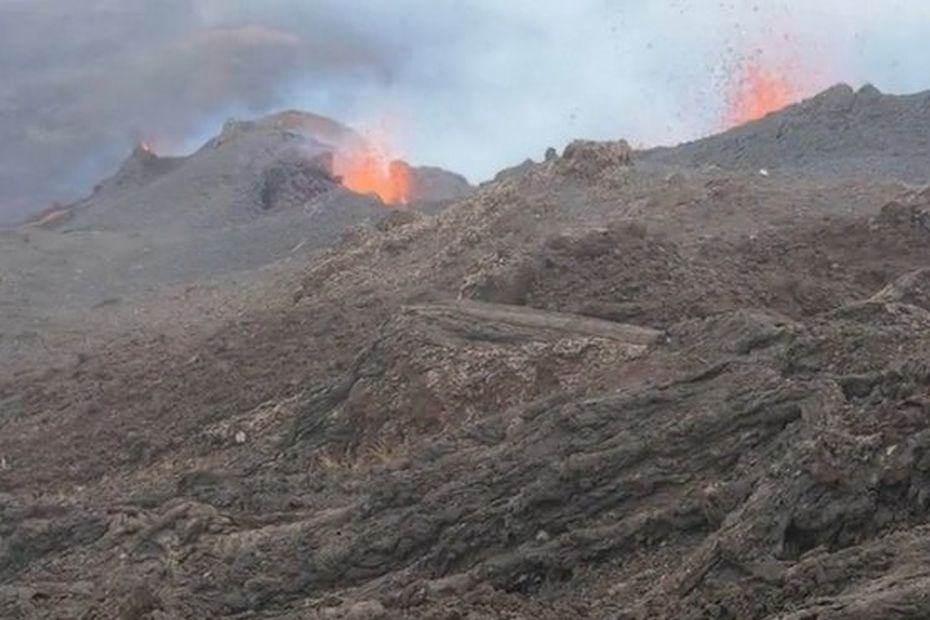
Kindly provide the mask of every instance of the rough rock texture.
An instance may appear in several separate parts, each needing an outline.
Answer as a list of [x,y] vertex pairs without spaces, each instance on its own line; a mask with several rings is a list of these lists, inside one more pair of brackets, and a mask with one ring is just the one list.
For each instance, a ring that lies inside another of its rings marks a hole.
[[561,166],[568,173],[590,178],[606,172],[611,172],[632,165],[632,150],[628,143],[623,140],[615,142],[597,142],[586,140],[575,140],[565,148],[561,160]]
[[410,192],[409,201],[414,204],[427,203],[419,208],[427,207],[431,203],[447,203],[464,197],[472,193],[474,189],[464,177],[441,168],[429,166],[413,166],[401,161],[394,163],[403,167],[410,182]]
[[262,210],[267,211],[300,207],[305,205],[333,190],[338,186],[336,180],[332,175],[332,155],[328,152],[311,159],[299,156],[284,158],[262,171],[260,179],[251,190],[257,194],[257,203]]
[[[338,246],[315,255],[277,289],[229,283],[102,304],[79,317],[84,327],[122,326],[128,335],[63,341],[72,358],[40,364],[17,363],[0,381],[0,618],[374,618],[861,619],[930,617],[930,299],[928,289],[930,192],[877,178],[795,177],[686,167],[655,170],[647,159],[633,167],[619,144],[578,144],[572,152],[503,176],[434,216],[396,210],[372,226],[349,229]],[[22,251],[36,251],[42,232],[30,230],[5,239]],[[7,330],[0,342],[29,343],[51,336]]]
[[593,382],[604,381],[617,365],[640,356],[662,336],[658,331],[577,316],[478,302],[408,306],[382,329],[377,339],[356,359],[347,375],[339,380],[341,393],[337,399],[330,388],[296,421],[296,436],[311,439],[324,450],[343,458],[374,450],[396,450],[421,436],[463,427],[507,407]]

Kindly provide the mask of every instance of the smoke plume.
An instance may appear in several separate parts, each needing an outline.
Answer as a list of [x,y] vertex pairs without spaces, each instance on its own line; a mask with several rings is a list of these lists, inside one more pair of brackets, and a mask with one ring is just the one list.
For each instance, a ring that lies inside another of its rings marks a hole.
[[362,129],[373,125],[394,135],[397,153],[417,163],[442,165],[481,181],[505,166],[576,138],[627,138],[638,144],[674,143],[722,129],[732,114],[731,82],[737,66],[782,84],[793,98],[836,82],[871,82],[890,92],[930,88],[923,65],[930,8],[924,0],[894,0],[871,4],[834,0],[783,0],[775,4],[741,0],[511,0],[431,1],[409,0],[0,0],[0,222],[9,222],[54,201],[71,201],[86,192],[140,141],[165,154],[187,151],[216,131],[227,116],[250,117],[293,106],[324,114]]
[[255,115],[285,102],[283,88],[296,81],[330,86],[336,82],[378,84],[389,80],[393,49],[367,33],[364,37],[334,12],[301,10],[298,3],[264,3],[260,16],[252,13],[244,3],[185,0],[0,0],[0,169],[0,219],[8,221],[55,200],[69,200],[113,168],[137,142],[145,142],[157,150],[170,151],[180,148],[210,120],[224,114]]

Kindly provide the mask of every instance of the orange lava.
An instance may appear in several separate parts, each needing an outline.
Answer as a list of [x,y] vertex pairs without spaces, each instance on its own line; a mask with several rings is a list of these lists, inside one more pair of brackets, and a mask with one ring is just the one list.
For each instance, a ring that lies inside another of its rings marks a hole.
[[343,185],[349,189],[361,194],[375,194],[385,203],[391,205],[406,205],[410,198],[411,181],[408,166],[398,161],[392,161],[384,149],[369,145],[369,146],[338,152],[335,157],[334,165],[335,173],[342,178]]
[[755,63],[744,66],[739,80],[734,83],[730,94],[727,112],[727,123],[731,126],[739,125],[758,119],[798,101],[801,97],[800,89],[788,76],[764,68]]

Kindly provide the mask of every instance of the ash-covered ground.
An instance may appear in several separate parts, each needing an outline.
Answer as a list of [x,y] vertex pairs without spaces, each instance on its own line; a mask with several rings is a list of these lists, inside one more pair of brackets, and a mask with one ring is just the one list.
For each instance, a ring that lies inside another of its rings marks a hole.
[[[508,618],[716,618],[930,618],[930,219],[930,94],[896,97],[838,86],[813,99],[725,134],[676,148],[634,153],[624,142],[573,143],[560,154],[504,172],[470,194],[394,210],[343,189],[330,175],[276,147],[273,119],[242,132],[234,126],[187,161],[165,160],[140,151],[89,200],[2,236],[0,411],[0,616],[12,618]],[[445,176],[438,185],[465,194],[468,188]]]

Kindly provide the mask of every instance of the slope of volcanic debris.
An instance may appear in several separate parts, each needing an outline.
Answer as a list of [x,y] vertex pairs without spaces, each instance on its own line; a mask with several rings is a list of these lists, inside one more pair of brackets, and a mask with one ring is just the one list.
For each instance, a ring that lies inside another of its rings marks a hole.
[[857,91],[845,85],[838,85],[814,97],[767,117],[712,137],[671,149],[659,149],[645,155],[648,160],[690,166],[716,165],[728,169],[787,169],[815,176],[852,176],[863,175],[922,183],[930,180],[926,162],[930,152],[930,126],[926,121],[930,105],[930,92],[904,96],[885,95],[869,84]]
[[[112,284],[103,296],[133,291],[260,267],[287,257],[296,246],[308,251],[333,244],[347,228],[383,218],[388,212],[377,195],[359,195],[345,188],[333,167],[335,152],[365,149],[365,140],[349,129],[323,117],[294,111],[281,113],[256,121],[228,121],[219,135],[187,157],[161,157],[144,145],[135,149],[114,176],[100,183],[91,196],[73,205],[50,210],[29,227],[41,246],[69,246],[63,235],[78,239],[87,250],[69,258],[78,274],[75,294],[97,294],[99,280]],[[436,168],[418,168],[396,161],[411,181],[409,201],[414,209],[420,201],[431,205],[467,195],[472,189],[462,177]],[[131,264],[131,275],[119,270]],[[50,288],[68,285],[55,281]]]
[[[5,312],[4,338],[0,338],[0,369],[30,359],[67,358],[76,343],[97,339],[100,331],[130,333],[142,315],[162,324],[195,322],[203,313],[225,317],[237,314],[242,304],[222,302],[212,287],[239,287],[241,296],[257,299],[268,296],[264,281],[296,270],[308,254],[338,242],[346,230],[384,218],[391,212],[377,195],[361,195],[347,189],[334,169],[335,151],[358,152],[368,146],[361,136],[334,121],[312,114],[289,111],[255,121],[227,121],[221,133],[189,157],[162,157],[143,144],[136,148],[113,176],[101,182],[89,197],[72,205],[55,205],[16,231],[0,231],[0,304]],[[436,211],[473,190],[464,178],[438,168],[422,168],[395,161],[410,179],[408,209]],[[179,303],[140,302],[133,307],[126,300],[170,287]]]
[[[622,142],[576,143],[539,163],[529,162],[434,215],[395,209],[371,226],[351,228],[338,245],[312,256],[298,278],[251,300],[246,286],[216,285],[217,300],[236,305],[236,313],[189,326],[184,339],[152,326],[87,347],[71,363],[20,369],[0,386],[0,617],[200,618],[780,618],[924,618],[930,615],[926,566],[930,555],[930,358],[930,190],[879,176],[853,178],[655,164]],[[183,302],[169,291],[125,302],[140,311]]]
[[75,220],[68,225],[67,230],[143,230],[155,227],[166,227],[206,229],[249,221],[271,206],[260,199],[269,171],[288,163],[301,164],[317,173],[317,185],[308,188],[302,202],[307,203],[338,186],[326,157],[332,148],[326,140],[348,141],[359,138],[348,129],[325,118],[303,113],[287,112],[253,122],[232,120],[226,123],[221,133],[192,155],[178,158],[163,157],[143,146],[138,147],[113,177],[99,184],[93,195],[75,206]]
[[161,157],[142,145],[129,156],[115,175],[99,184],[93,194],[81,202],[52,211],[34,225],[7,234],[0,241],[0,252],[9,277],[5,284],[19,283],[9,294],[29,299],[34,309],[76,303],[88,305],[161,286],[186,283],[200,279],[254,269],[289,256],[294,248],[315,249],[335,242],[347,227],[385,216],[385,210],[379,201],[345,191],[331,172],[331,149],[321,139],[352,140],[351,131],[319,116],[285,113],[255,122],[228,121],[222,133],[189,157]]

